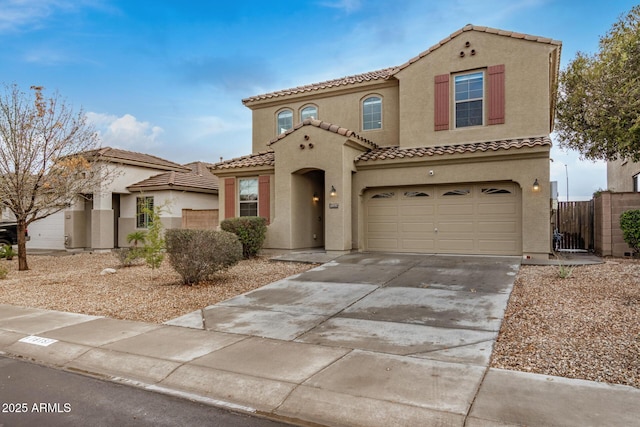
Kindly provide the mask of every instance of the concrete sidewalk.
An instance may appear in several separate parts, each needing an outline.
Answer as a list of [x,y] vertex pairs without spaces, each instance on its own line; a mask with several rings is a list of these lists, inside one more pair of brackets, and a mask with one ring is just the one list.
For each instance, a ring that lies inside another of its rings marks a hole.
[[[393,256],[351,254],[299,275],[210,307],[179,320],[191,327],[140,323],[76,314],[0,305],[0,352],[12,356],[26,358],[44,364],[251,413],[256,413],[301,424],[364,426],[412,425],[491,426],[495,425],[626,426],[640,425],[640,389],[487,368],[489,359],[512,285],[515,260],[504,258]],[[474,271],[472,279],[464,271]]]

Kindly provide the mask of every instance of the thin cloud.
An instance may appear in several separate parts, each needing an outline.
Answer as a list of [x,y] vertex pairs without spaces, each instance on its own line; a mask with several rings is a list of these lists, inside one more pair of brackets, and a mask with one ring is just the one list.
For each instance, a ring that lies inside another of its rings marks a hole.
[[143,151],[155,148],[161,145],[160,137],[164,132],[163,128],[144,121],[140,121],[132,115],[126,114],[120,117],[113,115],[90,112],[87,115],[87,119],[96,129],[103,146],[108,146],[139,151]]
[[361,9],[362,5],[362,0],[337,0],[335,1],[325,1],[317,3],[321,6],[329,8],[342,10],[348,14],[352,13]]
[[183,61],[178,67],[182,80],[190,84],[206,85],[232,91],[250,91],[258,85],[267,86],[274,80],[269,64],[262,58],[236,57],[200,57]]
[[7,32],[35,30],[46,26],[49,19],[59,14],[75,12],[85,7],[89,7],[97,9],[105,9],[101,0],[0,0],[0,32]]

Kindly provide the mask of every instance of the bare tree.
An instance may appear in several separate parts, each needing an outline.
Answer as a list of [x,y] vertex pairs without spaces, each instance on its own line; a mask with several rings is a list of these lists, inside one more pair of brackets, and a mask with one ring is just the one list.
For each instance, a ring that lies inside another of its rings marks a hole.
[[94,191],[106,177],[102,175],[107,168],[101,168],[83,156],[84,152],[96,148],[99,142],[97,134],[87,120],[83,110],[75,114],[57,92],[47,99],[44,95],[42,86],[31,86],[31,92],[25,93],[15,84],[9,85],[3,84],[4,91],[0,96],[0,204],[14,214],[18,227],[18,248],[19,270],[28,270],[25,233],[28,225],[62,210],[71,204],[78,194]]

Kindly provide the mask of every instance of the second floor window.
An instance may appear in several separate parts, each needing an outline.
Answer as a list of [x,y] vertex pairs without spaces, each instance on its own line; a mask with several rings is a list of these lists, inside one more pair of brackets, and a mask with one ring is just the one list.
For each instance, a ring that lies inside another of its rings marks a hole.
[[633,192],[640,192],[640,174],[637,174],[633,176]]
[[478,126],[483,124],[483,97],[484,93],[483,86],[483,72],[476,72],[476,73],[461,75],[455,77],[455,112],[456,128],[472,126]]
[[137,197],[136,210],[136,228],[147,228],[152,224],[152,219],[150,214],[154,208],[154,197]]
[[366,98],[363,102],[362,110],[363,112],[363,130],[367,130],[382,129],[382,98],[375,96]]
[[243,179],[239,179],[239,216],[258,216],[258,178],[245,178]]
[[301,121],[303,121],[308,118],[311,119],[316,119],[318,118],[317,109],[315,106],[307,106],[301,110],[300,117]]
[[285,132],[293,127],[293,112],[289,110],[285,110],[278,113],[277,118],[277,123],[278,135]]

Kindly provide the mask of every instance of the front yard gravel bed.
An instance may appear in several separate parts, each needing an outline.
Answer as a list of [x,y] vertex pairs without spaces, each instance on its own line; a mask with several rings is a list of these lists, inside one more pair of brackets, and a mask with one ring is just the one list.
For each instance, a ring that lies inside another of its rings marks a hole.
[[615,259],[607,261],[603,264],[575,267],[569,277],[564,279],[559,277],[559,267],[545,266],[522,266],[517,276],[500,333],[492,354],[491,367],[634,386],[640,388],[640,260]]
[[[569,278],[560,279],[558,266],[523,266],[518,273],[499,336],[493,351],[491,367],[628,385],[640,388],[640,260],[616,260],[598,265],[575,267]],[[81,254],[61,256],[29,256],[30,271],[17,272],[17,261],[0,260],[0,265],[10,268],[8,278],[0,281],[0,303],[95,315],[137,321],[161,323],[283,278],[313,268],[312,264],[272,262],[265,258],[246,260],[216,276],[211,282],[194,286],[180,285],[179,277],[165,260],[160,269],[153,271],[144,265],[117,269],[115,274],[99,275],[104,268],[117,268],[118,262],[113,254]]]
[[[262,257],[242,261],[232,268],[218,273],[212,281],[194,286],[180,285],[180,277],[171,267],[166,259],[160,268],[154,271],[143,264],[119,269],[116,257],[110,253],[82,253],[73,255],[51,256],[33,255],[28,257],[30,271],[18,272],[16,259],[11,261],[1,260],[0,265],[11,269],[6,280],[0,280],[0,303],[78,313],[145,322],[161,323],[249,291],[267,284],[312,268],[313,264],[274,262]],[[115,274],[99,275],[106,268],[118,269]]]

